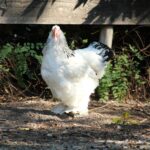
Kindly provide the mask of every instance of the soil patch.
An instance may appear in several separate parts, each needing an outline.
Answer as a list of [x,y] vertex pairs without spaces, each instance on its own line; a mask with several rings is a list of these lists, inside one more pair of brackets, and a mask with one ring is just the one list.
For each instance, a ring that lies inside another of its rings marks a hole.
[[56,150],[97,150],[101,149],[107,150],[116,149],[120,150],[125,149],[146,149],[150,149],[150,103],[132,103],[122,104],[115,102],[100,103],[95,101],[92,101],[89,107],[89,115],[85,117],[81,117],[75,118],[66,115],[62,116],[51,114],[50,108],[59,102],[53,102],[52,100],[46,101],[37,97],[33,97],[31,98],[27,98],[22,101],[20,101],[0,103],[0,150],[7,149],[16,150],[31,150],[36,149],[45,150],[49,149]]

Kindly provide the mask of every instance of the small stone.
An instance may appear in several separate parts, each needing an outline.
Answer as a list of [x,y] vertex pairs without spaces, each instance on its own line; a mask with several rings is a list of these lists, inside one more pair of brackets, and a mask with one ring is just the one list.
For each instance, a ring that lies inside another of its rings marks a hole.
[[119,125],[117,125],[117,129],[119,129],[120,131],[121,127],[120,125]]
[[47,135],[48,137],[52,137],[54,135],[52,133],[48,133]]

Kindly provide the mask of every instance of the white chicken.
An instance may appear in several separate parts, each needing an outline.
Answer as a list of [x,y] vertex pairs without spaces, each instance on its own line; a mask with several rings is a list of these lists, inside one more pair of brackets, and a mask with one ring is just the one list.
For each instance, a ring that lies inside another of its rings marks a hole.
[[91,44],[86,48],[73,51],[69,48],[65,37],[62,31],[59,26],[55,25],[52,29],[49,35],[45,46],[43,50],[43,56],[41,68],[41,73],[42,77],[50,89],[53,95],[53,97],[61,100],[61,103],[55,106],[51,111],[56,114],[71,113],[80,115],[84,115],[88,114],[88,104],[90,100],[90,95],[94,92],[95,88],[99,85],[99,81],[103,76],[105,72],[105,69],[107,65],[108,56],[110,49],[105,45],[101,43],[95,42]]

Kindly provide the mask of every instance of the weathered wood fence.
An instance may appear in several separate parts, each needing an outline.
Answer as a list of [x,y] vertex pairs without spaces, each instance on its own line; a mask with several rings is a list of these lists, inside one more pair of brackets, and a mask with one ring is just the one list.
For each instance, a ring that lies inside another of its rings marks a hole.
[[150,0],[0,0],[0,23],[15,24],[15,23],[20,24],[140,24],[144,25],[149,24],[150,20]]
[[[0,24],[88,24],[109,25],[146,25],[150,25],[150,0],[0,0]],[[102,35],[109,34],[107,35],[113,34],[113,31],[109,26],[108,30],[106,29],[103,31],[101,37],[105,37]]]

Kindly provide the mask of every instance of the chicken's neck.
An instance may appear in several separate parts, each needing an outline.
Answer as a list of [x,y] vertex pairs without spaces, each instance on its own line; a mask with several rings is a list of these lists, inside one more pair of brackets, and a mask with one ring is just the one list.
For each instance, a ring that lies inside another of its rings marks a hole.
[[63,48],[63,52],[65,56],[66,55],[67,58],[72,57],[74,56],[74,52],[67,46]]
[[74,51],[71,50],[68,46],[69,45],[55,45],[50,48],[51,49],[51,53],[54,53],[51,55],[55,55],[52,57],[60,57],[66,59],[74,56]]

